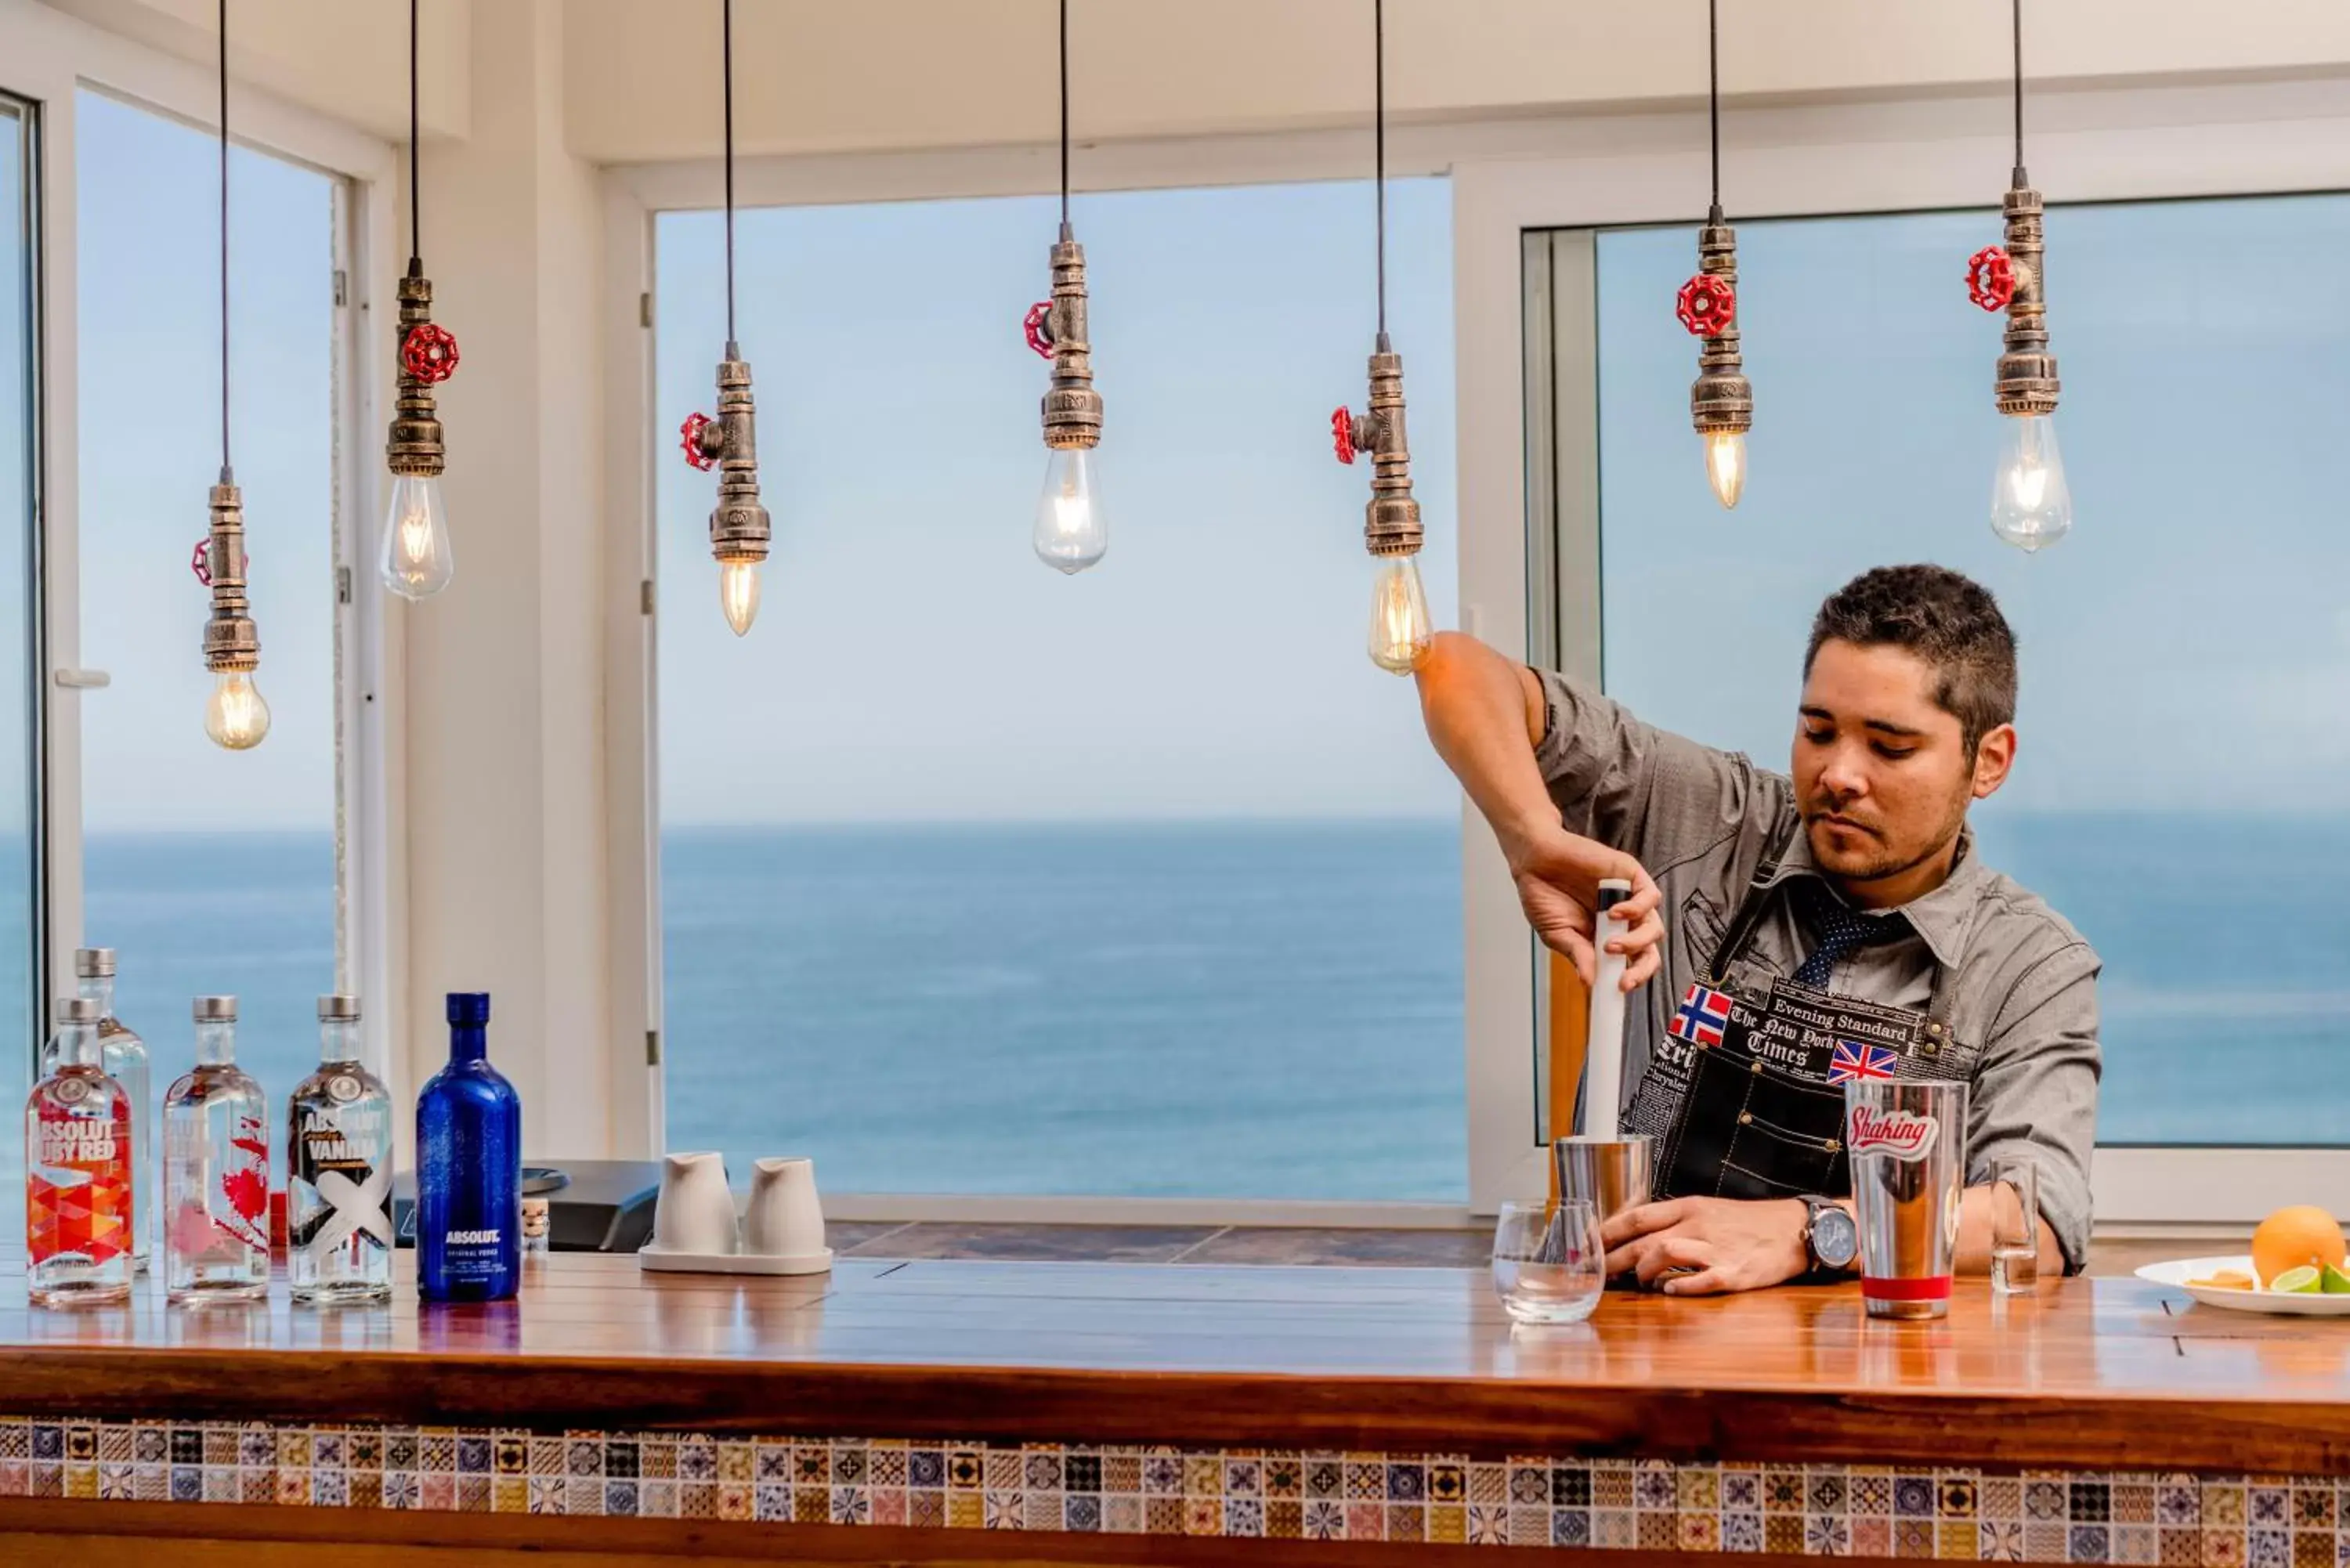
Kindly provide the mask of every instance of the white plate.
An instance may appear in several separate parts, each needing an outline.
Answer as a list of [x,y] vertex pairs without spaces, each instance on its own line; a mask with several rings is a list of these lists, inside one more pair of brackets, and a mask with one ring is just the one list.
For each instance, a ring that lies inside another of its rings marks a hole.
[[714,1253],[672,1252],[648,1244],[637,1253],[641,1271],[749,1275],[802,1275],[828,1272],[834,1255],[829,1248],[809,1254]]
[[2350,1293],[2301,1293],[2200,1287],[2187,1283],[2191,1279],[2205,1278],[2225,1269],[2249,1275],[2255,1273],[2249,1255],[2230,1257],[2210,1257],[2151,1263],[2136,1270],[2137,1277],[2158,1284],[2184,1291],[2200,1303],[2230,1310],[2289,1315],[2350,1316]]

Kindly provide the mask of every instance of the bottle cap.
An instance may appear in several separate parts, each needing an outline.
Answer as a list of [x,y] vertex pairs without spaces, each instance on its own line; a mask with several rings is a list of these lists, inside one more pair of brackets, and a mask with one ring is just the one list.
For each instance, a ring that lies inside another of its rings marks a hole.
[[353,995],[338,994],[321,996],[317,999],[317,1015],[319,1022],[358,1022],[360,1017],[359,998]]
[[446,1020],[452,1025],[479,1026],[486,1024],[490,1017],[490,994],[485,992],[450,992],[446,998]]
[[76,977],[83,979],[110,978],[117,973],[117,955],[115,950],[103,948],[85,948],[75,950]]
[[232,995],[198,996],[192,1002],[192,1018],[197,1023],[235,1022],[237,1018],[237,999]]
[[55,1022],[59,1025],[73,1024],[94,1024],[101,1021],[104,1012],[96,999],[74,997],[57,999],[54,1008]]

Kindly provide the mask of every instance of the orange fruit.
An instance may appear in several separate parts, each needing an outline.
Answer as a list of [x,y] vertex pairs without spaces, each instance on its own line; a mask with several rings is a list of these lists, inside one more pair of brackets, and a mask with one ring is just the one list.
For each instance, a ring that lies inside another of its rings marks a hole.
[[2287,1270],[2306,1266],[2319,1269],[2341,1265],[2350,1251],[2340,1225],[2330,1212],[2313,1205],[2299,1205],[2278,1210],[2261,1223],[2252,1239],[2251,1254],[2255,1270],[2264,1288]]

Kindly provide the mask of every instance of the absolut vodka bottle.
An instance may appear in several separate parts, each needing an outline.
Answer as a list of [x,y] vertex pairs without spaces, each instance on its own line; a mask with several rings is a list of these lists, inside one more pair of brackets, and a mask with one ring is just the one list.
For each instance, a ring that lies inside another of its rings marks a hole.
[[121,1086],[103,1071],[98,1033],[99,1006],[86,998],[73,998],[56,1003],[57,1028],[48,1052],[48,1071],[29,1096],[26,1109],[26,1226],[29,1300],[37,1306],[120,1303],[130,1295],[133,1266],[130,1241],[133,1203],[132,1167],[135,1146],[129,1100]]
[[269,1166],[265,1129],[266,1103],[262,1089],[233,1060],[236,998],[207,995],[194,1000],[197,1065],[171,1086],[163,1105],[163,1245],[167,1297],[175,1303],[256,1299],[265,1294],[269,1275],[268,1200]]
[[292,1298],[298,1303],[338,1303],[387,1301],[391,1288],[393,1233],[389,1215],[393,1147],[390,1096],[360,1060],[359,999],[340,995],[321,997],[317,1007],[321,1033],[320,1068],[298,1085],[290,1099],[286,1143],[288,1249],[287,1266]]
[[102,1067],[121,1087],[128,1097],[132,1127],[133,1200],[130,1217],[130,1240],[135,1271],[143,1272],[149,1268],[151,1243],[157,1211],[156,1176],[158,1163],[155,1115],[152,1098],[150,1056],[143,1040],[115,1016],[113,1001],[118,956],[113,949],[80,949],[75,954],[78,995],[97,1002],[101,1010],[98,1029]]
[[427,1301],[494,1301],[515,1296],[520,1281],[520,1174],[521,1114],[518,1095],[486,1059],[486,1027],[491,1005],[487,993],[450,993],[446,1002],[451,1037],[450,1060],[420,1092],[417,1109],[418,1207],[416,1227],[419,1294]]

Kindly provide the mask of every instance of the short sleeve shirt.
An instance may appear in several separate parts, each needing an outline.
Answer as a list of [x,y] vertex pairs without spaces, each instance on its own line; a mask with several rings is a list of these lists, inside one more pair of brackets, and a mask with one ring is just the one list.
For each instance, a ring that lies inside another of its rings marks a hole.
[[[2095,983],[2101,964],[2087,941],[2039,898],[1982,864],[1967,832],[1950,877],[1933,891],[1880,916],[1905,928],[1842,956],[1826,989],[1866,1001],[1926,1011],[1938,967],[1952,971],[1946,989],[1952,1037],[1971,1058],[1968,1181],[1981,1183],[2001,1156],[2026,1154],[2038,1165],[2040,1209],[2074,1270],[2085,1260],[2091,1217],[2089,1174],[2100,1064]],[[1818,877],[1789,778],[1642,722],[1617,702],[1553,672],[1541,672],[1547,716],[1536,759],[1566,828],[1634,855],[1660,887],[1667,932],[1661,975],[1627,1008],[1625,1082],[1629,1101],[1663,1043],[1670,1008],[1708,969],[1771,846],[1784,843],[1784,853],[1762,887],[1764,904],[1752,939],[1722,976],[1733,989],[1752,993],[1794,971],[1815,944],[1789,890],[1795,878]]]

